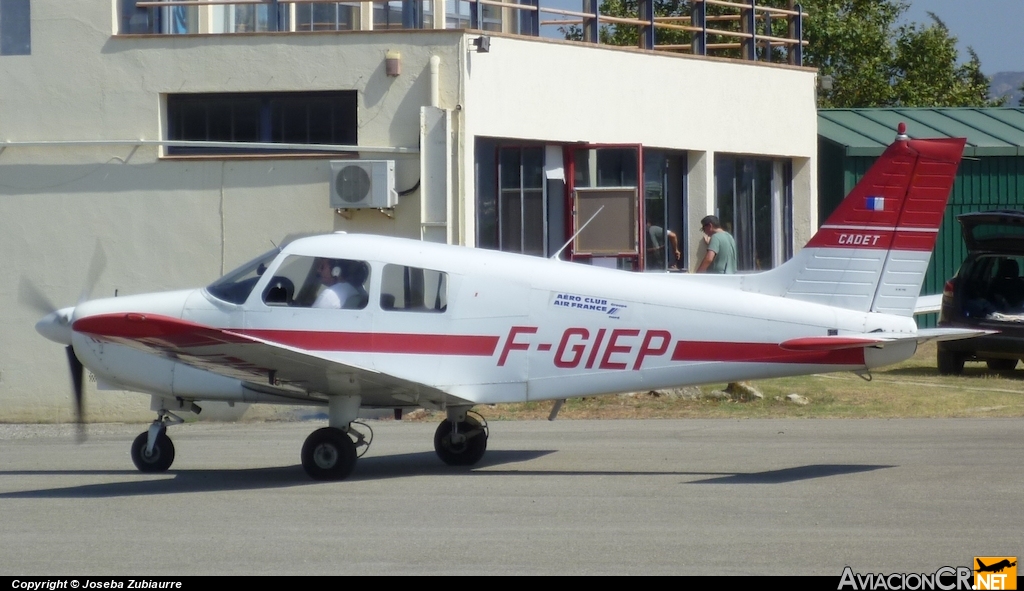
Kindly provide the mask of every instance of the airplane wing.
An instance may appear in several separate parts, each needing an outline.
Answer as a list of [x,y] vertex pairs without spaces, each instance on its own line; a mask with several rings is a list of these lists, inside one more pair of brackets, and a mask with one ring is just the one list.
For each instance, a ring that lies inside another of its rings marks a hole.
[[222,329],[155,314],[117,313],[92,316],[75,321],[73,330],[98,340],[124,345],[144,352],[170,358],[177,362],[249,383],[260,389],[268,386],[302,393],[337,394],[358,394],[363,397],[362,406],[409,406],[411,401],[422,401],[417,404],[459,401],[441,390],[366,368],[338,362],[308,351],[228,329]]
[[835,335],[816,337],[804,337],[783,341],[779,346],[783,349],[797,351],[823,351],[875,347],[881,348],[893,344],[913,341],[919,344],[931,341],[938,341],[957,340],[976,337],[988,334],[993,334],[998,331],[951,328],[934,328],[930,329],[919,329],[916,334],[874,332],[857,335]]
[[919,296],[916,303],[913,313],[915,315],[934,313],[939,312],[941,308],[942,294],[934,294],[932,295]]

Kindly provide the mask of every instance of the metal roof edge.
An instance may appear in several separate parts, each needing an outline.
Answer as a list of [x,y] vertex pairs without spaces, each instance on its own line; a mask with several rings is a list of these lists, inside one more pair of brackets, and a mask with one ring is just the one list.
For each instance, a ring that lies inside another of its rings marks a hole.
[[[885,149],[875,144],[876,140],[872,137],[878,125],[885,125],[893,116],[906,119],[909,123],[926,128],[925,132],[934,137],[968,137],[968,143],[964,151],[964,156],[1024,156],[1024,142],[1018,137],[1022,128],[1017,120],[1024,120],[1024,107],[891,107],[887,108],[837,109],[819,109],[817,113],[819,122],[818,135],[844,148],[847,156],[878,156]],[[970,117],[961,117],[956,114],[971,112],[990,118],[994,125],[1005,127],[1005,133],[972,124]],[[863,133],[858,128],[857,121],[860,117],[867,125]],[[918,138],[923,137],[911,133],[912,137]],[[836,133],[840,129],[846,133]]]

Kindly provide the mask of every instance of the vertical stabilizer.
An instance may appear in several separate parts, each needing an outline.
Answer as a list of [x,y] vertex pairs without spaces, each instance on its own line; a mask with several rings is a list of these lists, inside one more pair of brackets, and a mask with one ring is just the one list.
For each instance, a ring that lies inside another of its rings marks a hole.
[[743,289],[849,309],[912,316],[966,141],[962,138],[910,140],[905,134],[901,123],[899,134],[803,249],[791,260],[774,270],[744,279]]

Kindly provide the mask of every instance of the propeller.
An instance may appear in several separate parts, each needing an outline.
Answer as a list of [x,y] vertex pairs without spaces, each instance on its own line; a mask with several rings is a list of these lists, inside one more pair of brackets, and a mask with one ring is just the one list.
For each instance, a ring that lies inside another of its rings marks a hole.
[[106,265],[106,256],[101,244],[97,238],[93,254],[83,287],[77,303],[80,304],[88,300],[90,295]]
[[[71,343],[71,325],[74,319],[75,307],[58,309],[48,297],[28,279],[22,277],[19,289],[19,302],[26,306],[44,314],[44,318],[36,324],[37,331],[48,339],[65,344],[70,373],[78,441],[82,442],[85,438],[84,388],[84,366],[77,356]],[[106,265],[106,255],[98,239],[96,244],[76,306],[88,300]]]
[[50,314],[58,309],[48,297],[44,294],[29,280],[22,276],[19,288],[19,303],[28,307],[44,315]]
[[77,357],[72,346],[68,345],[66,349],[71,377],[75,413],[76,417],[76,438],[79,443],[85,440],[86,436],[85,427],[83,384],[84,372],[84,366]]

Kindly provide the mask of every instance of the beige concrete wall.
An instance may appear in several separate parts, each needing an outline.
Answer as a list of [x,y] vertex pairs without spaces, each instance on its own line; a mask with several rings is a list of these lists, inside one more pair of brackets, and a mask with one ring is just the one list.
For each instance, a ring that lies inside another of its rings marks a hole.
[[815,72],[811,69],[645,52],[631,49],[492,36],[489,53],[467,52],[465,95],[466,134],[535,138],[556,141],[586,141],[598,143],[642,143],[646,146],[762,155],[812,157],[816,152]]

